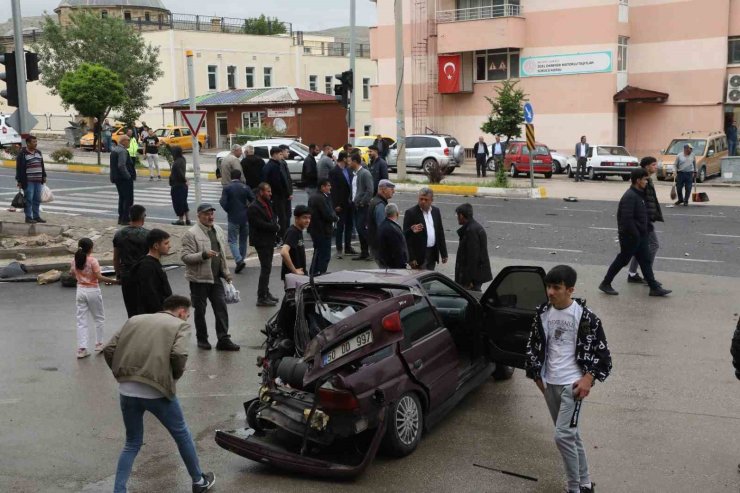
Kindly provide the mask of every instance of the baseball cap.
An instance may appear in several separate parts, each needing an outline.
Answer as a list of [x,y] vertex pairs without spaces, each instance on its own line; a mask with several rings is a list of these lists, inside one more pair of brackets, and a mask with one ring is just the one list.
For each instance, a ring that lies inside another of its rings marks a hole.
[[396,185],[394,183],[387,179],[383,179],[379,181],[378,188],[392,188],[394,189]]
[[212,204],[208,203],[202,203],[198,206],[197,211],[197,213],[205,212],[213,210],[215,210],[215,208]]
[[688,148],[693,149],[693,145],[689,143],[687,143],[683,146],[686,147],[690,147]]

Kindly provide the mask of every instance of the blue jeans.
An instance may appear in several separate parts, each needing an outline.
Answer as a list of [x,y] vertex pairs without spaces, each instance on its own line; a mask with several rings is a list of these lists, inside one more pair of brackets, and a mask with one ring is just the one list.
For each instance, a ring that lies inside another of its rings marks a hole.
[[329,263],[331,258],[331,250],[332,236],[312,235],[311,237],[315,251],[315,255],[310,267],[311,273],[315,276],[321,275],[327,272]]
[[240,263],[245,259],[247,252],[247,243],[249,231],[248,223],[241,224],[228,222],[228,244],[236,263]]
[[112,144],[112,136],[110,132],[104,132],[103,135],[103,141],[107,152],[111,152]]
[[728,155],[731,156],[735,156],[736,154],[737,144],[737,140],[735,139],[728,139]]
[[41,195],[43,184],[39,182],[28,182],[24,190],[25,200],[26,198],[26,204],[24,209],[26,218],[29,219],[36,219],[40,217],[40,213]]
[[177,443],[178,449],[191,477],[193,482],[201,481],[202,475],[193,440],[184,418],[181,408],[177,399],[170,400],[166,398],[152,399],[145,399],[120,395],[120,405],[126,430],[126,442],[119,458],[114,485],[114,493],[126,493],[126,485],[132,469],[134,461],[143,442],[143,434],[144,430],[143,417],[145,411],[151,412],[165,427]]
[[[677,198],[678,202],[688,203],[691,197],[691,193],[693,182],[693,172],[678,172],[676,178],[676,182]],[[685,188],[685,195],[682,193]]]

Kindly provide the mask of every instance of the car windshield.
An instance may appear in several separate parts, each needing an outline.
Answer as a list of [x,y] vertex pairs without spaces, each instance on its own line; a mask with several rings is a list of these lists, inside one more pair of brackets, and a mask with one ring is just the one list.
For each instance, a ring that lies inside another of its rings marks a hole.
[[622,147],[616,146],[598,146],[597,149],[598,155],[624,156],[630,156],[626,149]]
[[168,135],[169,131],[169,129],[157,129],[154,133],[155,136],[160,137],[165,137]]
[[366,137],[361,137],[356,139],[355,144],[356,147],[368,147],[374,143],[375,139],[374,137],[364,136]]
[[296,152],[298,152],[304,154],[308,154],[309,150],[307,146],[299,142],[295,142],[290,145],[290,148]]
[[[550,153],[549,152],[548,148],[542,145],[536,145],[534,150],[534,154],[539,155],[547,155]],[[522,153],[529,153],[529,150],[527,146],[523,144],[522,149]]]
[[693,146],[693,150],[694,154],[699,156],[703,155],[706,145],[707,140],[699,139],[674,139],[669,146],[665,154],[671,154],[676,155],[682,152],[685,144],[690,144]]

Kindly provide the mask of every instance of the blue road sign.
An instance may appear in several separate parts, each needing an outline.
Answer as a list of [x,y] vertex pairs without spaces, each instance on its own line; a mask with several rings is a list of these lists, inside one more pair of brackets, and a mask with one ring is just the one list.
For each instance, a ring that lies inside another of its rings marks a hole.
[[526,102],[523,108],[524,112],[524,118],[526,123],[530,124],[533,122],[534,114],[533,108],[531,104],[528,102]]

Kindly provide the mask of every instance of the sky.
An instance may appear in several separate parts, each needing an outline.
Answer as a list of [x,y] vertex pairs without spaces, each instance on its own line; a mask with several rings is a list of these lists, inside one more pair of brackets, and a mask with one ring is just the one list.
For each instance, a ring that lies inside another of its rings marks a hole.
[[[258,16],[262,14],[292,23],[295,30],[309,31],[349,25],[349,0],[213,0],[207,8],[203,6],[203,0],[163,0],[165,6],[175,13],[242,18]],[[61,0],[21,0],[21,12],[24,17],[41,15],[45,11],[52,13]],[[375,3],[368,0],[356,0],[357,10],[357,25],[371,26],[376,24]],[[0,23],[11,18],[11,0],[0,0]]]

